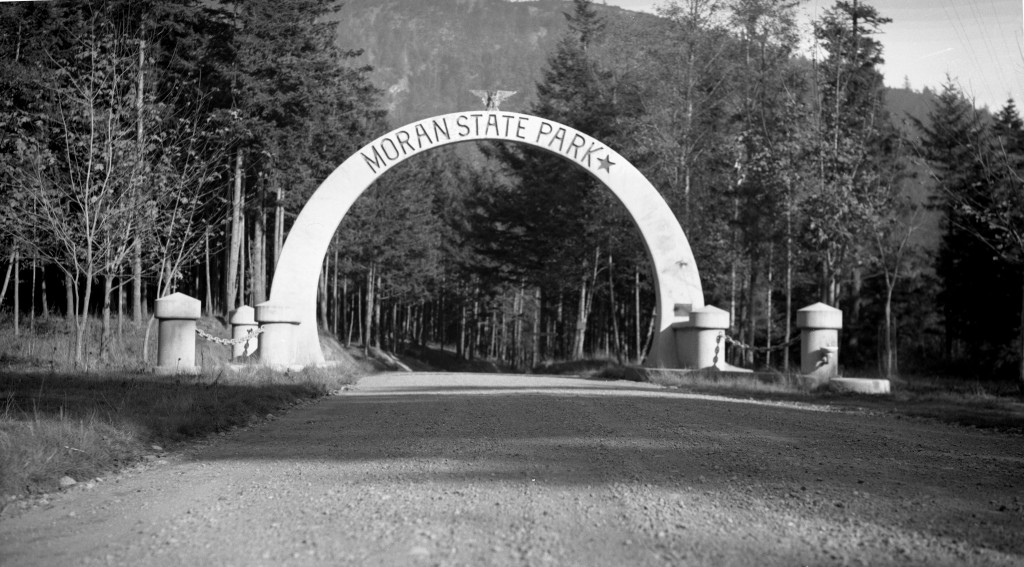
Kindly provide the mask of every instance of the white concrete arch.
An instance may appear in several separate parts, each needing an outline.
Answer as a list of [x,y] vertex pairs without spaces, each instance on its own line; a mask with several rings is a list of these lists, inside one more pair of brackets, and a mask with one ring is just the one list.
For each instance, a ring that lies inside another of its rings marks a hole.
[[647,360],[650,367],[684,367],[690,365],[677,352],[671,324],[688,321],[690,311],[704,306],[702,288],[692,251],[676,218],[660,194],[638,170],[619,154],[592,137],[557,122],[529,115],[498,111],[478,111],[453,113],[425,119],[399,128],[371,142],[340,165],[317,189],[301,211],[287,237],[274,274],[269,304],[297,310],[300,322],[289,359],[292,364],[316,364],[324,361],[318,338],[316,301],[321,268],[331,240],[341,221],[355,200],[378,178],[395,165],[419,153],[453,143],[488,140],[521,143],[551,152],[583,169],[610,189],[625,206],[641,233],[654,267],[657,305],[655,326],[658,332]]

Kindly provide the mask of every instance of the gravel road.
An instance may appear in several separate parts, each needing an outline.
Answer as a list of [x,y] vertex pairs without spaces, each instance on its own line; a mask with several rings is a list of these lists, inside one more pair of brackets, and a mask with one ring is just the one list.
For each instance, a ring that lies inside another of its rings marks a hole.
[[644,384],[582,380],[561,377],[395,373],[365,378],[347,391],[107,479],[88,489],[83,483],[33,510],[8,512],[0,520],[0,565],[755,565],[1024,565],[1024,437],[868,412],[683,394]]

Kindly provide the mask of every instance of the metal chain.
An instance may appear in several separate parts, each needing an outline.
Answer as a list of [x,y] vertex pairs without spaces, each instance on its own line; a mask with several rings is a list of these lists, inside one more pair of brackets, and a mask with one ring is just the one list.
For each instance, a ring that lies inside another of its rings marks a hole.
[[727,335],[721,334],[720,337],[724,336],[726,341],[736,347],[742,350],[750,350],[756,352],[768,352],[786,349],[800,341],[800,337],[798,336],[785,343],[768,347],[758,347],[746,344]]
[[263,333],[264,329],[260,327],[254,329],[250,329],[245,336],[234,339],[228,339],[217,337],[206,332],[201,329],[197,328],[196,333],[202,338],[220,345],[231,346],[247,343],[258,336]]

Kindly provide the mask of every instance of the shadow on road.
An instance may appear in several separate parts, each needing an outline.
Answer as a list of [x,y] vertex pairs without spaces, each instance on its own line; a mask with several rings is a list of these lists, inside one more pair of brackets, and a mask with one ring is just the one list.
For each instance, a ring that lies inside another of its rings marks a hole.
[[617,486],[715,496],[730,506],[748,506],[819,518],[838,524],[884,521],[886,525],[942,535],[955,525],[957,539],[1023,554],[1024,542],[1012,535],[1024,528],[1024,479],[1024,446],[1019,437],[955,428],[936,423],[860,413],[810,412],[769,404],[679,395],[650,395],[650,389],[623,387],[610,396],[597,384],[593,389],[514,388],[482,394],[489,388],[453,387],[339,395],[257,429],[241,432],[234,439],[197,456],[202,460],[329,462],[344,467],[346,483],[372,483],[386,479],[396,484],[442,482],[473,484],[496,482],[541,483],[550,486]]

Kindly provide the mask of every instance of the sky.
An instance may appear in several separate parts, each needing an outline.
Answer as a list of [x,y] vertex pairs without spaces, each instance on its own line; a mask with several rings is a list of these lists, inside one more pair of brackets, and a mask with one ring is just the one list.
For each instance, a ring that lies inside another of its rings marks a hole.
[[[938,91],[948,75],[978,105],[997,110],[1011,97],[1024,108],[1024,0],[865,0],[893,22],[883,27],[881,36],[886,62],[882,69],[887,86],[902,87],[907,80],[913,89],[918,91],[927,86]],[[800,6],[808,38],[810,21],[834,4],[834,0],[802,0]],[[594,0],[632,10],[653,12],[668,0]]]

